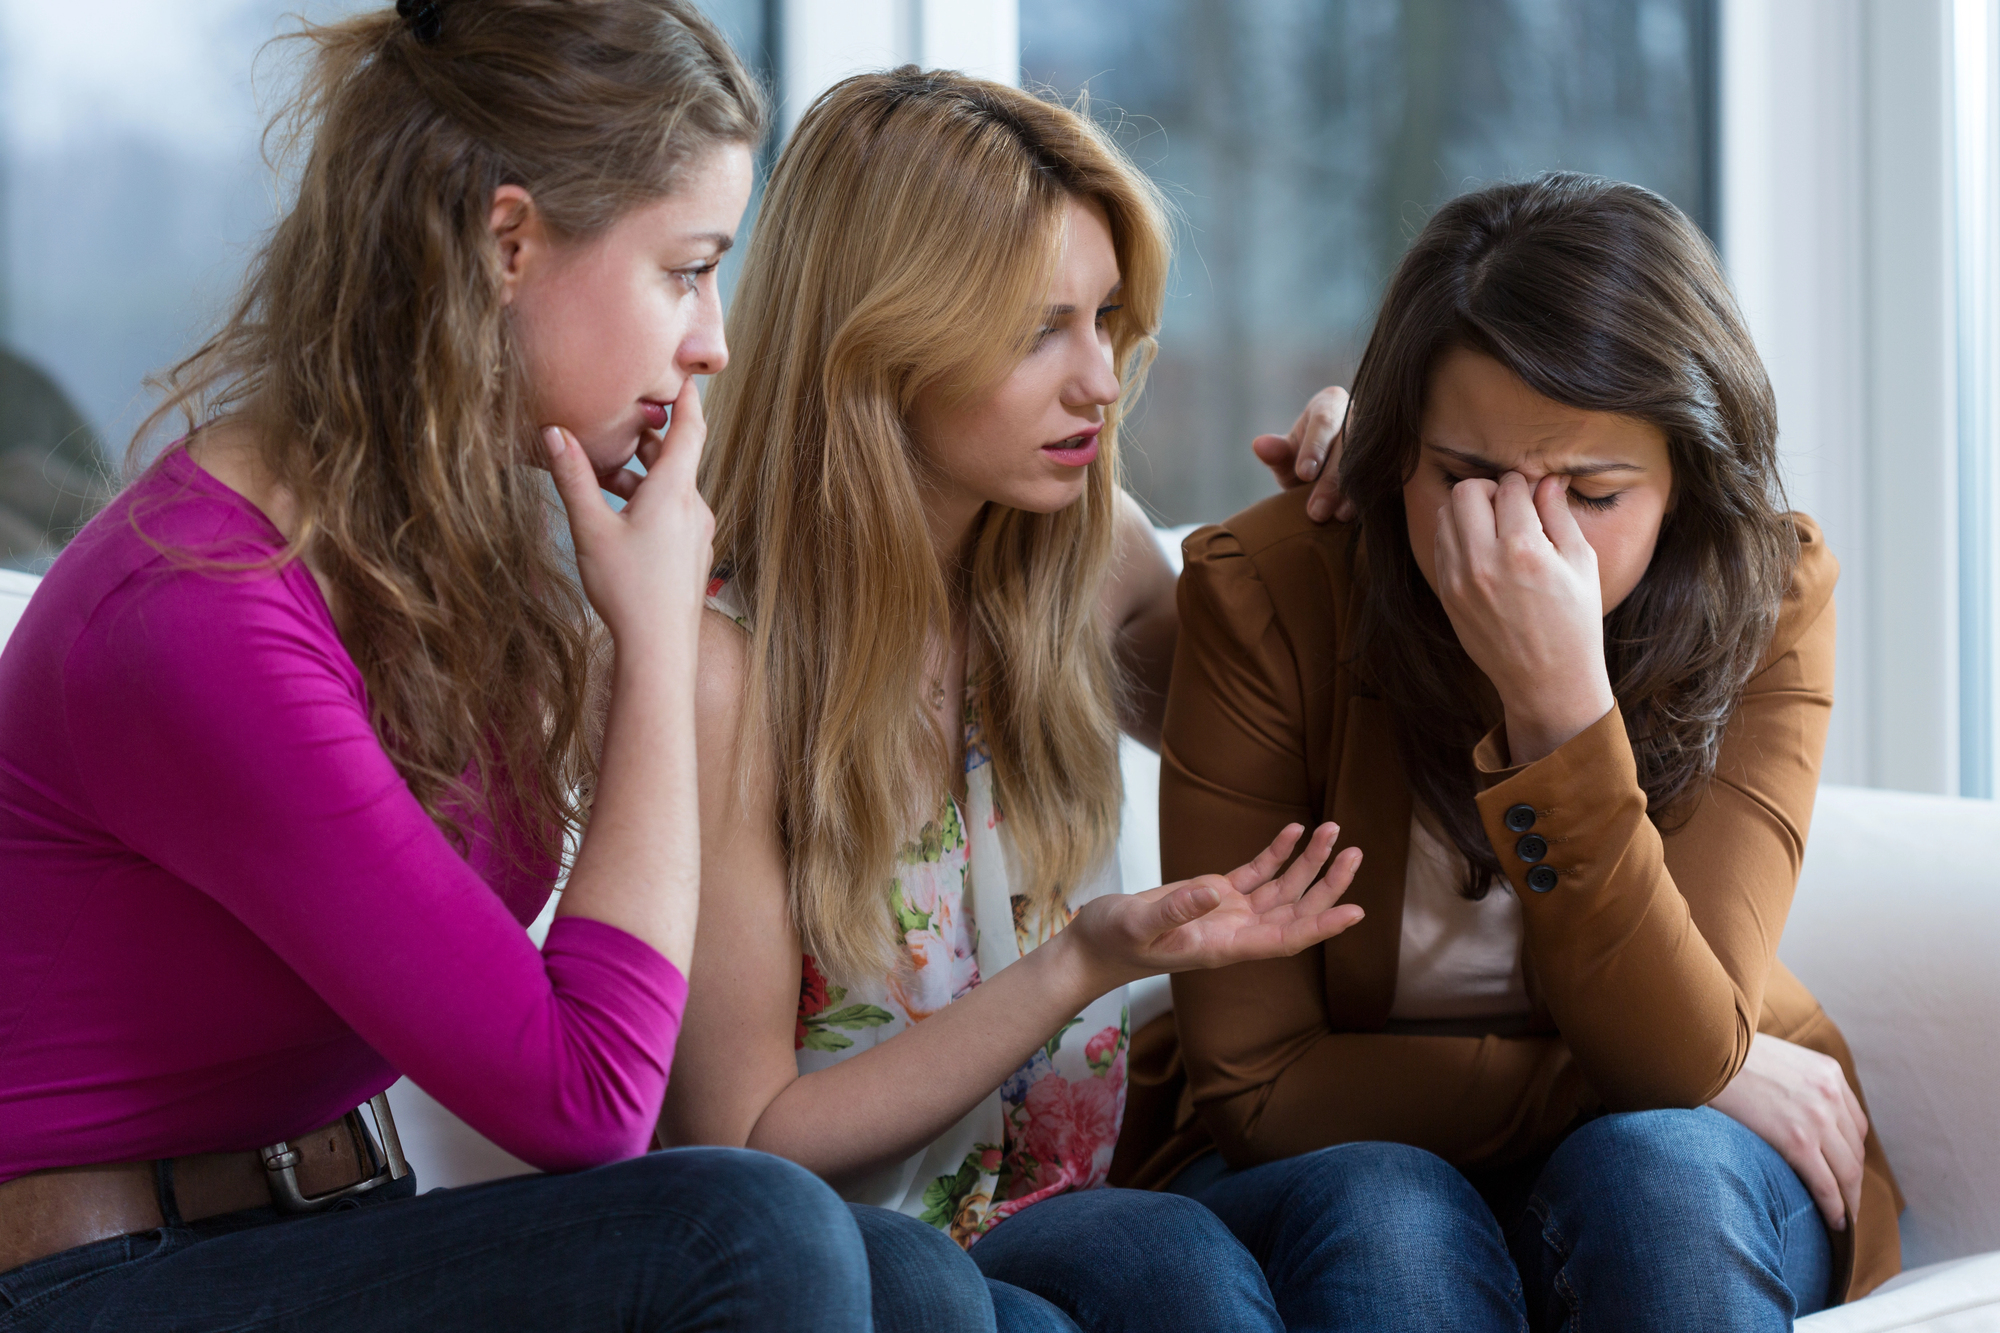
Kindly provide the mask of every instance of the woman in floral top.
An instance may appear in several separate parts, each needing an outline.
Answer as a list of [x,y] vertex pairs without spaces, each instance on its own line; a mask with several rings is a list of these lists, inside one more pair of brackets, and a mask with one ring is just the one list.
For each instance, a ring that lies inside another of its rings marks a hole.
[[1129,1027],[1124,985],[1150,974],[1289,956],[1354,924],[1358,910],[1338,904],[1359,854],[1326,863],[1336,830],[1285,827],[1250,865],[1126,896],[1116,874],[1119,729],[1156,744],[1176,625],[1172,576],[1117,472],[1117,431],[1152,351],[1169,258],[1163,212],[1150,186],[1086,118],[997,84],[909,69],[846,80],[810,109],[775,167],[730,324],[738,372],[719,377],[703,490],[717,516],[717,561],[700,662],[703,895],[692,992],[661,1128],[667,1142],[749,1145],[808,1165],[854,1201],[870,1239],[898,1231],[905,1262],[870,1244],[878,1325],[1152,1329],[1281,1329],[1258,1265],[1211,1213],[1178,1196],[1103,1188],[1123,1108]]

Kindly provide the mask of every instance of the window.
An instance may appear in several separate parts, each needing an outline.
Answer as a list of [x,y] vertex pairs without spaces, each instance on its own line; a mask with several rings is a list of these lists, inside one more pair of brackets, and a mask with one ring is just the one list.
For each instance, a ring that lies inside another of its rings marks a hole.
[[1665,194],[1714,233],[1714,0],[1244,0],[1021,0],[1023,77],[1067,97],[1087,88],[1095,109],[1185,213],[1182,247],[1153,379],[1134,426],[1129,481],[1164,522],[1218,519],[1269,491],[1270,477],[1247,452],[1252,433],[1286,429],[1313,389],[1352,377],[1388,274],[1432,208],[1469,187],[1558,167],[1632,180]]
[[[224,312],[250,252],[274,219],[276,200],[258,145],[266,114],[286,88],[283,53],[258,51],[299,12],[321,22],[374,5],[355,0],[108,0],[85,7],[26,0],[0,0],[0,564],[45,568],[82,475],[82,461],[102,449],[117,460],[152,400],[142,381],[191,351]],[[749,61],[768,69],[771,35],[765,0],[707,0],[706,7]]]
[[1996,659],[2000,654],[2000,625],[1996,625],[1996,516],[2000,516],[2000,480],[1996,480],[1996,449],[2000,449],[2000,407],[1996,406],[1996,373],[2000,373],[2000,211],[2000,59],[2000,6],[1993,0],[1955,0],[1953,17],[1954,148],[1958,398],[1957,443],[1959,774],[1962,795],[1994,797],[2000,738],[1995,699]]

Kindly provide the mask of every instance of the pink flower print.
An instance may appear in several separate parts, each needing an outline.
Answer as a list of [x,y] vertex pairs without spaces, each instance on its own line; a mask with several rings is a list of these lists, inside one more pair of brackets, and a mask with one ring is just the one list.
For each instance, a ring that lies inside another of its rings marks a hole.
[[922,1020],[978,986],[980,979],[973,937],[964,920],[958,898],[962,896],[963,877],[953,874],[956,884],[939,884],[934,866],[912,867],[900,892],[908,890],[908,901],[899,899],[899,923],[903,925],[907,963],[887,979],[892,998],[913,1022]]
[[1122,1089],[1125,1071],[1125,1055],[1122,1029],[1114,1024],[1105,1028],[1088,1041],[1085,1048],[1086,1061],[1093,1075],[1106,1080],[1114,1090]]
[[[1029,1089],[1024,1105],[1028,1118],[1026,1133],[1028,1151],[1042,1162],[1060,1162],[1083,1188],[1096,1183],[1109,1168],[1109,1150],[1115,1146],[1120,1110],[1118,1093],[1101,1080],[1089,1079],[1072,1082],[1053,1072]],[[1104,1157],[1101,1168],[1096,1159]]]
[[1043,1199],[1074,1189],[1086,1189],[1102,1184],[1108,1174],[1122,1108],[1120,1095],[1102,1079],[1090,1078],[1073,1083],[1053,1072],[1036,1081],[1027,1091],[1020,1119],[1025,1121],[1016,1149],[1032,1160],[1034,1170],[1016,1170],[1015,1179],[1033,1186],[995,1206],[992,1216],[995,1224]]
[[1089,1039],[1085,1048],[1086,1059],[1095,1071],[1099,1066],[1108,1064],[1119,1042],[1121,1031],[1117,1025],[1107,1027]]
[[985,1174],[995,1174],[999,1171],[1003,1157],[1003,1151],[998,1147],[987,1147],[981,1155],[979,1162],[979,1170]]

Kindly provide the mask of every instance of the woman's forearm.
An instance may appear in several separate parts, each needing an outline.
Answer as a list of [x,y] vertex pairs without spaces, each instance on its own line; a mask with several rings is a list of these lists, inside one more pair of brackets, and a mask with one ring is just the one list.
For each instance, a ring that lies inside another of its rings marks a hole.
[[1194,1088],[1199,1113],[1224,1157],[1237,1168],[1298,1155],[1336,1144],[1366,1140],[1391,1140],[1424,1148],[1459,1166],[1514,1160],[1549,1149],[1598,1100],[1559,1037],[1480,1038],[1325,1032],[1266,1084],[1205,1099],[1199,1074]]
[[940,1136],[994,1090],[1092,1000],[1111,988],[1086,965],[1082,951],[1065,932],[889,1041],[829,1068],[796,1077],[770,1102],[752,1128],[746,1146],[788,1158],[837,1183],[906,1158]]
[[618,647],[598,784],[587,827],[557,912],[594,918],[624,930],[651,945],[685,974],[689,970],[698,911],[700,851],[694,712],[696,644],[693,634],[678,636],[661,633],[640,647]]

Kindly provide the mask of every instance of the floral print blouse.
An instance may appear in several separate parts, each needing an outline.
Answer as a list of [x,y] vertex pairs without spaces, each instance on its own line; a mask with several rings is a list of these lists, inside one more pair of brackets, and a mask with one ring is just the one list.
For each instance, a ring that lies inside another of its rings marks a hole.
[[[1024,895],[1011,892],[1013,855],[994,795],[990,754],[984,745],[974,704],[968,696],[965,726],[967,800],[963,806],[947,791],[934,815],[904,847],[884,902],[902,942],[900,964],[886,976],[828,978],[810,955],[803,956],[795,1045],[801,1074],[832,1066],[922,1021],[1056,934],[1090,898],[1122,891],[1116,857],[1108,857],[1058,921],[1044,920]],[[1042,1198],[1105,1183],[1123,1113],[1130,1020],[1123,987],[1092,1002],[949,1131],[916,1155],[846,1189],[848,1200],[890,1207],[920,1218],[968,1247],[999,1222]],[[747,619],[724,576],[710,581],[707,604],[748,628]]]

